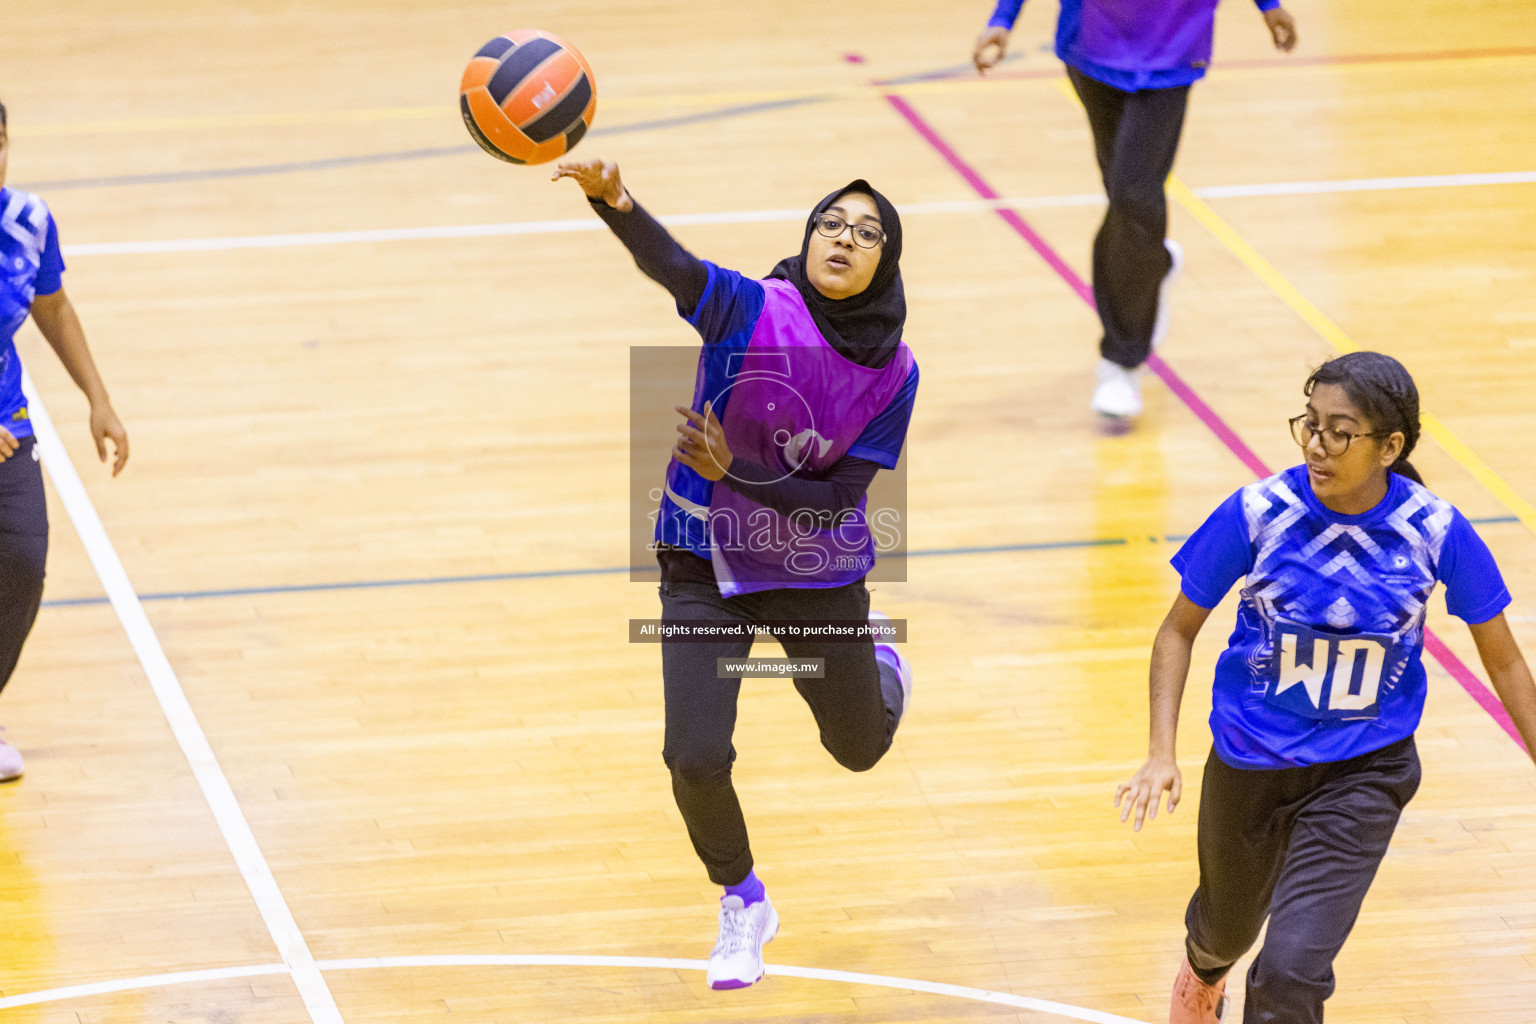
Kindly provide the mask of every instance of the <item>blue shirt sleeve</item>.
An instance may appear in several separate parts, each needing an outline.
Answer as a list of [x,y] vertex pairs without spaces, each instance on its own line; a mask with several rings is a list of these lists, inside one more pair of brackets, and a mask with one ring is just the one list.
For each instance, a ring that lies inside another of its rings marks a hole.
[[1459,511],[1455,511],[1441,554],[1437,570],[1446,587],[1446,600],[1448,611],[1469,624],[1480,624],[1494,618],[1511,603],[1511,597],[1488,547],[1469,522]]
[[[988,22],[988,27],[1002,27],[1011,31],[1023,6],[1024,0],[999,0],[994,12]],[[1273,0],[1277,5],[1280,0]]]
[[1259,11],[1266,13],[1281,6],[1281,0],[1254,0]]
[[1203,608],[1215,608],[1237,581],[1247,575],[1253,564],[1253,553],[1242,503],[1242,492],[1238,491],[1221,504],[1181,547],[1172,560],[1172,565],[1181,574],[1181,590],[1188,599]]
[[882,412],[869,422],[848,451],[848,455],[874,462],[887,469],[894,469],[898,462],[910,421],[919,379],[918,366],[914,363],[901,389]]
[[62,257],[56,224],[50,213],[45,244],[41,255],[40,264],[35,280],[35,295],[50,295],[56,293],[62,286],[62,273],[66,267]]
[[762,284],[735,271],[720,267],[708,261],[703,261],[709,273],[704,292],[691,316],[685,318],[697,330],[706,345],[719,343],[752,328],[764,307],[765,295]]

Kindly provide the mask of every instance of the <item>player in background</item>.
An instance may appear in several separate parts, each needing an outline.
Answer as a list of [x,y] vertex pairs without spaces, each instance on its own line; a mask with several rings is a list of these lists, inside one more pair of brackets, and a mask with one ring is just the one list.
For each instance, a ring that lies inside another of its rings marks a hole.
[[[1205,74],[1211,57],[1216,0],[1165,0],[1156,4],[1126,0],[1062,0],[1054,46],[1087,113],[1109,206],[1093,245],[1092,285],[1103,332],[1092,409],[1113,422],[1126,424],[1142,412],[1141,378],[1148,355],[1164,340],[1168,327],[1168,292],[1183,266],[1183,250],[1167,237],[1167,210],[1163,187],[1175,160],[1191,85]],[[972,53],[976,68],[983,73],[1001,61],[1024,0],[1000,0]],[[1297,39],[1294,21],[1278,0],[1255,0],[1279,50],[1290,52]]]
[[[655,533],[664,622],[731,625],[778,620],[863,623],[872,619],[864,580],[876,552],[864,514],[867,489],[879,469],[895,469],[903,446],[918,382],[917,366],[901,336],[906,310],[900,271],[901,229],[896,209],[866,182],[857,180],[821,200],[808,218],[801,250],[759,281],[693,257],[626,192],[615,164],[596,159],[561,163],[555,177],[573,177],[643,272],[666,288],[703,341],[692,407],[677,409],[684,418],[668,469]],[[753,644],[746,638],[692,642],[664,639],[665,760],[691,841],[712,882],[723,886],[717,943],[710,956],[706,981],[717,990],[750,986],[763,975],[762,947],[775,933],[779,919],[755,870],[744,818],[732,782],[733,738],[740,678],[718,678],[718,660],[746,658]],[[795,687],[811,708],[824,746],[842,766],[858,772],[872,768],[889,748],[911,696],[912,670],[897,648],[864,636],[857,643],[782,639],[791,659],[824,658],[824,678],[796,678]],[[754,366],[787,367],[788,378],[773,372],[734,373]],[[795,536],[793,551],[778,548],[770,538]]]
[[[63,264],[56,225],[42,198],[5,187],[9,152],[7,111],[0,103],[0,690],[9,681],[37,614],[43,589],[48,535],[45,495],[33,430],[21,384],[22,368],[13,339],[29,314],[90,403],[90,430],[101,461],[107,461],[107,440],[114,446],[113,476],[121,472],[128,458],[128,437],[113,408],[89,350],[80,322],[62,286]],[[16,749],[0,739],[0,782],[22,776],[25,762]]]
[[1206,618],[1235,582],[1245,578],[1235,629],[1217,663],[1210,722],[1215,744],[1205,766],[1198,822],[1199,886],[1186,911],[1186,959],[1175,982],[1170,1024],[1215,1024],[1225,1007],[1225,973],[1255,942],[1267,914],[1267,937],[1248,974],[1243,1021],[1318,1024],[1335,985],[1332,963],[1352,928],[1400,816],[1421,780],[1414,739],[1428,687],[1422,660],[1426,611],[1431,593],[1443,581],[1449,612],[1467,622],[1490,680],[1529,750],[1536,750],[1536,688],[1503,614],[1511,599],[1488,548],[1460,512],[1425,488],[1408,460],[1420,434],[1418,392],[1404,366],[1379,352],[1354,352],[1323,363],[1308,379],[1306,413],[1291,420],[1292,434],[1305,451],[1305,463],[1242,488],[1219,507],[1173,558],[1182,586],[1152,648],[1150,752],[1146,763],[1116,791],[1115,803],[1138,830],[1166,791],[1171,813],[1182,795],[1174,737],[1193,644]]

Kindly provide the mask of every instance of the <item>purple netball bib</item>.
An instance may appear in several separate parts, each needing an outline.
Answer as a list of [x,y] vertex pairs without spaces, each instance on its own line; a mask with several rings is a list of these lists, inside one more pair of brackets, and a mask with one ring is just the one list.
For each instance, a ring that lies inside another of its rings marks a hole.
[[[870,422],[892,402],[905,383],[912,366],[911,352],[904,343],[886,366],[876,369],[860,366],[841,356],[823,339],[796,288],[783,280],[766,280],[764,307],[745,350],[733,352],[719,394],[701,396],[726,410],[722,423],[731,452],[781,474],[819,478],[853,446]],[[865,516],[865,498],[834,522],[807,509],[789,516],[744,497],[725,485],[712,488],[708,515],[712,562],[722,595],[729,596],[776,588],[837,587],[864,577],[874,565],[875,547]]]

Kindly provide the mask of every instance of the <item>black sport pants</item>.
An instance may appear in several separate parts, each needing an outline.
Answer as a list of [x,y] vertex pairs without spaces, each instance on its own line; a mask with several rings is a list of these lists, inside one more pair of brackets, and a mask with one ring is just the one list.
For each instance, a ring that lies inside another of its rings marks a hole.
[[1167,211],[1164,184],[1172,168],[1184,122],[1189,86],[1126,92],[1102,83],[1068,65],[1068,73],[1088,115],[1108,202],[1106,217],[1094,240],[1091,282],[1104,332],[1100,355],[1130,370],[1141,365],[1149,356],[1160,285],[1172,264],[1165,246]]
[[37,615],[43,590],[48,534],[45,496],[40,465],[35,458],[35,439],[21,438],[18,450],[0,465],[0,690],[9,681]]
[[[717,658],[747,658],[751,647],[751,637],[706,643],[662,642],[665,707],[664,761],[671,771],[674,795],[694,847],[713,883],[732,886],[744,880],[753,866],[745,822],[731,778],[735,752],[732,741],[741,678],[717,679]],[[871,769],[890,747],[902,709],[900,680],[892,669],[877,662],[872,641],[866,636],[861,642],[781,641],[790,658],[825,658],[825,678],[795,680],[794,686],[812,710],[824,746],[842,766],[857,772]],[[777,589],[723,599],[713,581],[664,579],[660,589],[664,622],[698,621],[753,622],[768,620],[867,620],[870,596],[862,581],[830,589]],[[701,562],[692,555],[673,555]]]
[[1350,933],[1404,808],[1417,790],[1421,770],[1412,736],[1384,748],[1346,761],[1278,770],[1246,770],[1229,767],[1212,750],[1205,768],[1198,823],[1200,884],[1187,909],[1187,954],[1196,974],[1212,985],[1253,945],[1266,916],[1270,923],[1263,947],[1248,972],[1244,1024],[1322,1024],[1324,1002],[1335,990],[1332,963]]

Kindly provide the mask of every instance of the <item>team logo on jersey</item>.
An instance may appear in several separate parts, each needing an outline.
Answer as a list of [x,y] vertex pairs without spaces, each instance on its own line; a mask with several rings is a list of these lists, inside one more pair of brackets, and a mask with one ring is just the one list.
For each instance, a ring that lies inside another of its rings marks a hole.
[[1265,695],[1266,703],[1297,716],[1319,720],[1370,719],[1378,716],[1381,685],[1395,647],[1392,636],[1367,634],[1342,635],[1322,633],[1301,625],[1281,620],[1274,623],[1273,665]]
[[785,453],[792,465],[798,466],[804,461],[807,451],[813,440],[816,442],[816,456],[824,459],[834,440],[824,437],[814,427],[804,429],[789,439],[784,446]]

